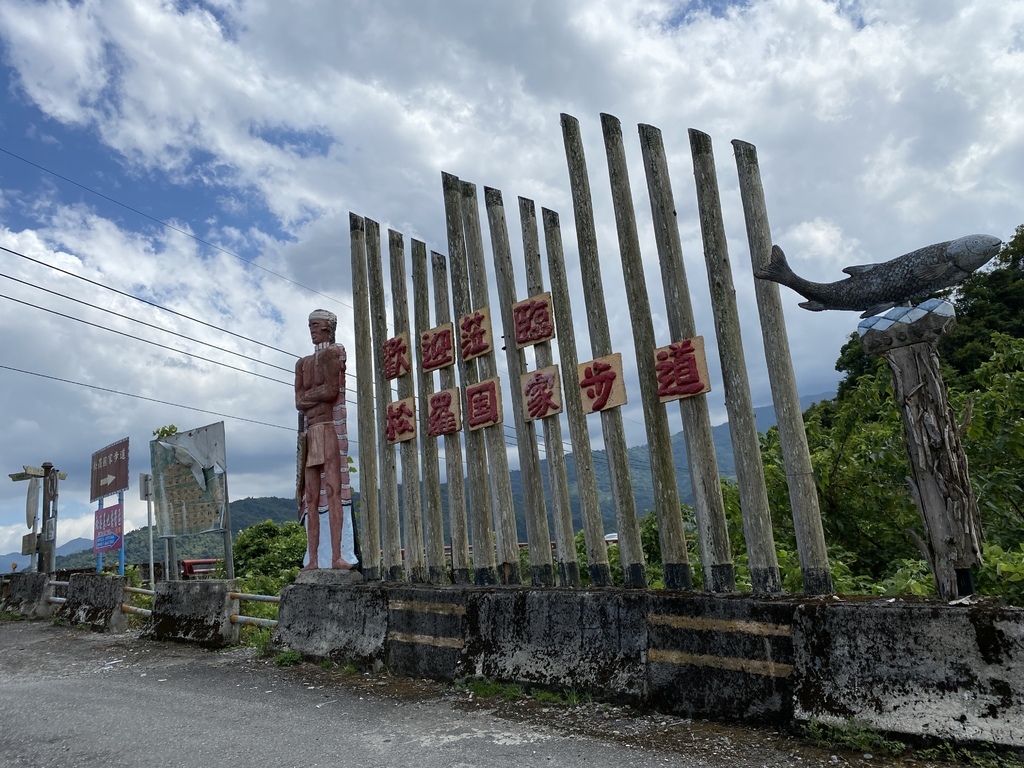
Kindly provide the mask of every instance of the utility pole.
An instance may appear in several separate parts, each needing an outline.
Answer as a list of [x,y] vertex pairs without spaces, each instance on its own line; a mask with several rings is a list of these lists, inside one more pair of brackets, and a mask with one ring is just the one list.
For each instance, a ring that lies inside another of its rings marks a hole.
[[[23,465],[23,471],[9,474],[10,479],[15,482],[41,478],[43,482],[42,534],[35,536],[36,522],[34,513],[27,515],[28,528],[32,528],[31,540],[28,547],[23,545],[23,554],[36,554],[36,569],[40,572],[52,572],[55,568],[55,561],[58,489],[59,480],[66,479],[67,474],[54,468],[52,463],[44,462],[41,467]],[[30,486],[28,498],[32,498],[32,490]]]

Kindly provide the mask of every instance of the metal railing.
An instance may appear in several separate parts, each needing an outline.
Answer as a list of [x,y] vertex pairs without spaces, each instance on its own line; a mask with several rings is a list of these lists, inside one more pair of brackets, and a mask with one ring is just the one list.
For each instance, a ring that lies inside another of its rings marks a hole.
[[[279,622],[274,619],[266,619],[237,614],[230,615],[230,621],[235,624],[257,626],[267,628],[276,628]],[[274,603],[280,604],[280,597],[276,596],[235,592],[230,592],[229,596],[233,599],[241,601],[248,601]]]
[[[143,616],[148,618],[152,616],[152,610],[134,606],[129,603],[123,603],[121,606],[121,612],[130,614]],[[139,594],[152,597],[156,595],[155,590],[133,587],[125,587],[124,592],[128,594]]]

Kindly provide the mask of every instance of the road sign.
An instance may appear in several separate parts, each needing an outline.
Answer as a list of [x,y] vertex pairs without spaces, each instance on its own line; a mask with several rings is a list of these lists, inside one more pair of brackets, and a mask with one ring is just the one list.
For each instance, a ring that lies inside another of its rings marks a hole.
[[26,501],[26,523],[28,528],[34,530],[37,523],[38,518],[40,495],[40,484],[38,478],[33,478],[30,482],[28,486]]
[[94,552],[100,553],[120,548],[123,534],[123,507],[120,503],[109,507],[96,510],[94,520]]
[[109,495],[125,490],[129,487],[129,450],[129,438],[125,438],[92,454],[90,492],[90,500],[94,501]]
[[35,555],[37,546],[37,533],[30,533],[24,535],[22,538],[22,546],[21,555]]

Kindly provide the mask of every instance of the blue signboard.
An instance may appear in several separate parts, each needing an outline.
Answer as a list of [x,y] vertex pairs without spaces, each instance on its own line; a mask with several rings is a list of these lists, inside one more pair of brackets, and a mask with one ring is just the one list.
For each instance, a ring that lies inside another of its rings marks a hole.
[[123,504],[118,504],[109,507],[96,510],[94,521],[94,552],[99,553],[120,549],[123,532]]

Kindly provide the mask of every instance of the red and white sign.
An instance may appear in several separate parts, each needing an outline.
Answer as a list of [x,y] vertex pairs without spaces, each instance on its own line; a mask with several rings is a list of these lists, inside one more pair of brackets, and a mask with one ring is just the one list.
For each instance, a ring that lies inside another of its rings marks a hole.
[[120,549],[123,537],[123,504],[117,504],[110,507],[96,510],[94,521],[94,553],[100,553]]

